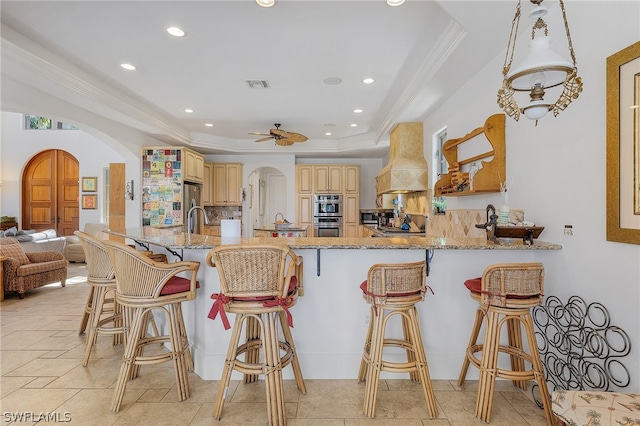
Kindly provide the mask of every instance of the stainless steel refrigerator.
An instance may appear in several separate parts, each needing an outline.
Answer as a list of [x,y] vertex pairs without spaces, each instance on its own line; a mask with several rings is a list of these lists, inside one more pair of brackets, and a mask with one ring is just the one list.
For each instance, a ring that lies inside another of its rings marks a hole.
[[190,232],[199,234],[201,230],[200,225],[202,221],[202,212],[197,210],[192,213],[191,221],[187,224],[188,219],[187,214],[191,207],[197,206],[201,206],[201,185],[187,182],[184,182],[183,199],[183,216],[184,220],[187,225]]

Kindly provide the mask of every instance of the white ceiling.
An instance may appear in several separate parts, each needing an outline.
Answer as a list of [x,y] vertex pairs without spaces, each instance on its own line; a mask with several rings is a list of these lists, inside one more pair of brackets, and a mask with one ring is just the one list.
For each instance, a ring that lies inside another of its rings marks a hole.
[[[191,145],[203,153],[293,153],[300,157],[382,157],[388,150],[388,133],[395,122],[424,120],[427,114],[506,48],[516,1],[408,1],[400,7],[389,7],[385,0],[331,1],[279,0],[273,8],[258,7],[254,0],[214,1],[4,1],[0,1],[2,25],[2,104],[5,111],[22,107],[19,87],[31,86],[71,105],[130,126],[169,143]],[[268,132],[274,123],[282,123],[282,129],[305,134],[310,140],[287,147],[276,146],[272,141],[257,143],[249,132]],[[250,89],[244,80],[268,80],[270,89]],[[187,31],[183,38],[169,36],[164,29],[176,25]],[[342,84],[328,85],[322,81],[330,77],[340,77]],[[124,62],[135,64],[137,71],[124,71],[119,65]],[[377,79],[374,84],[364,85],[361,81],[365,76]],[[82,117],[66,117],[62,117],[82,125]],[[191,115],[184,112],[185,107],[196,110]],[[494,70],[499,85],[500,69]],[[357,108],[364,110],[359,115],[352,111]]]

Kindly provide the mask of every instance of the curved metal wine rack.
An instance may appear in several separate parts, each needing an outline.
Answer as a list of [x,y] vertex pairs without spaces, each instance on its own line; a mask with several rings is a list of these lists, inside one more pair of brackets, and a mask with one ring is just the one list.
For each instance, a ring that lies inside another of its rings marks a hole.
[[[620,388],[628,386],[630,382],[630,375],[622,360],[631,351],[631,343],[629,337],[625,331],[611,323],[609,312],[601,303],[596,302],[588,304],[579,296],[571,296],[565,305],[557,296],[546,297],[544,304],[533,309],[533,318],[536,325],[536,336],[539,350],[546,372],[546,378],[549,392],[559,389],[574,390],[596,390],[607,391],[613,386]],[[532,392],[537,404],[542,407],[538,386],[534,384]]]

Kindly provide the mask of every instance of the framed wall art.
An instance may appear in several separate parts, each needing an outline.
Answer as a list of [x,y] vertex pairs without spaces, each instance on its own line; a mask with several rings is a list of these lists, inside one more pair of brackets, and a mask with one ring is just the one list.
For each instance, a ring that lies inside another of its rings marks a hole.
[[93,194],[83,194],[81,200],[82,209],[97,209],[97,195]]
[[96,192],[97,190],[97,177],[82,177],[82,191],[85,192]]
[[607,191],[607,240],[632,244],[640,244],[640,45],[639,41],[607,58],[607,177],[606,181]]

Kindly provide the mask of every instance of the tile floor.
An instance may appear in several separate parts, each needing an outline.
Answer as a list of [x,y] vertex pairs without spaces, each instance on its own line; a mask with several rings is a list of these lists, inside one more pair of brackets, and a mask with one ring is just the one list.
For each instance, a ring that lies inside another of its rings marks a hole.
[[[71,264],[66,288],[54,284],[29,292],[23,300],[9,292],[0,307],[0,408],[3,424],[37,424],[32,418],[13,422],[11,415],[49,413],[53,416],[39,423],[51,423],[56,420],[79,425],[266,425],[266,407],[263,382],[246,385],[234,381],[224,408],[222,420],[218,422],[211,417],[218,381],[206,381],[190,373],[191,397],[182,403],[177,401],[172,368],[169,363],[156,366],[142,367],[141,376],[128,384],[122,408],[118,414],[110,412],[109,405],[118,372],[122,347],[112,345],[109,337],[99,336],[97,346],[86,369],[81,364],[85,346],[85,336],[78,335],[80,317],[88,289],[84,278],[85,264]],[[382,381],[377,404],[377,417],[371,420],[361,414],[364,386],[355,380],[306,380],[307,394],[300,396],[293,381],[287,381],[285,388],[288,425],[354,426],[359,425],[481,425],[486,424],[473,417],[477,385],[471,381],[462,389],[452,380],[434,380],[433,385],[440,415],[435,419],[428,418],[419,384],[401,378]],[[544,413],[531,401],[530,392],[521,392],[506,381],[497,384],[491,422],[493,426],[545,425]]]

